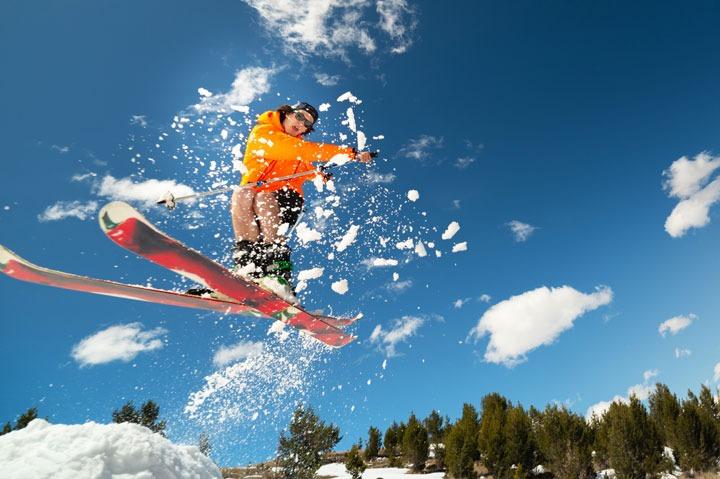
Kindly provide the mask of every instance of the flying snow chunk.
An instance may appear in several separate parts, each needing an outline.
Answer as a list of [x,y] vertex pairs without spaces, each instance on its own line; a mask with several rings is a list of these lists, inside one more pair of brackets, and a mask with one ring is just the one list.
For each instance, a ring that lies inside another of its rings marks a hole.
[[365,150],[367,138],[363,131],[357,131],[357,149],[360,151]]
[[321,233],[311,228],[304,222],[298,225],[296,229],[296,235],[301,242],[301,243],[306,244],[310,242],[319,240],[323,237]]
[[459,223],[456,221],[452,221],[448,226],[444,233],[442,234],[441,238],[444,240],[448,240],[450,239],[459,231],[460,227]]
[[102,425],[92,422],[79,425],[50,424],[42,419],[34,419],[26,428],[11,432],[0,437],[0,477],[8,478],[53,477],[75,477],[80,478],[103,477],[121,477],[125,479],[162,478],[222,478],[218,467],[195,446],[176,445],[164,437],[138,424],[127,423]]
[[205,98],[211,97],[212,96],[212,92],[202,87],[199,87],[197,91],[199,95]]
[[355,116],[352,107],[347,108],[347,119],[340,122],[344,125],[348,125],[349,129],[354,132],[357,132]]
[[339,102],[348,101],[351,103],[357,104],[361,104],[362,102],[349,91],[347,91],[338,97],[336,101]]
[[419,192],[416,190],[409,190],[407,194],[408,199],[413,202],[417,201],[419,198]]
[[348,155],[344,153],[334,155],[327,163],[327,166],[341,166],[351,161],[352,160],[349,155]]
[[369,259],[363,260],[363,264],[370,268],[375,267],[396,266],[398,265],[398,261],[394,259],[376,258]]
[[310,269],[301,271],[298,274],[298,281],[304,281],[320,278],[324,273],[324,268],[320,267]]
[[424,245],[420,240],[416,245],[414,250],[416,254],[420,257],[424,257],[427,256],[427,251]]
[[328,111],[331,106],[329,103],[322,103],[319,107],[319,111],[321,112],[325,112]]
[[343,237],[340,242],[336,243],[336,251],[341,252],[348,248],[356,239],[359,230],[359,226],[355,225],[351,225],[350,227]]
[[452,251],[453,253],[465,251],[467,251],[468,247],[467,246],[467,242],[462,242],[454,245],[453,244]]
[[413,249],[414,247],[414,243],[412,238],[408,238],[408,239],[402,242],[397,242],[396,244],[396,248],[401,250],[406,249]]
[[342,295],[346,293],[348,290],[348,283],[346,279],[342,279],[342,280],[335,282],[332,283],[331,288],[333,291],[337,293]]
[[398,281],[399,279],[399,274],[397,272],[393,272],[393,281]]

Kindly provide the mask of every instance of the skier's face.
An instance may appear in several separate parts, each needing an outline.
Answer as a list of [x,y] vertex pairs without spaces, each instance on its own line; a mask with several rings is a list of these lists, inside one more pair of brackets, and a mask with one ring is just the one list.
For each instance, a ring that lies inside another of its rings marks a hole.
[[283,126],[285,132],[293,136],[297,137],[307,132],[312,126],[313,122],[313,118],[311,114],[303,110],[296,110],[291,113],[286,114]]

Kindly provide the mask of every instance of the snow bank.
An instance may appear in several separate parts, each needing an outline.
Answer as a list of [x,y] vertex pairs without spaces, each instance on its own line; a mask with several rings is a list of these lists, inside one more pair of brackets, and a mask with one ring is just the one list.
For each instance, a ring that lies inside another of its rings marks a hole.
[[140,425],[127,423],[102,425],[92,422],[80,425],[52,425],[41,419],[35,419],[26,428],[0,436],[0,478],[23,477],[63,479],[68,478],[98,478],[121,477],[125,479],[222,478],[217,466],[194,446],[175,445],[165,438]]
[[[443,472],[439,472],[428,474],[413,474],[407,473],[407,470],[402,468],[370,468],[365,470],[361,477],[364,479],[429,479],[441,479],[445,476]],[[316,473],[317,476],[326,476],[335,479],[350,479],[351,475],[347,472],[344,464],[340,463],[324,464]]]

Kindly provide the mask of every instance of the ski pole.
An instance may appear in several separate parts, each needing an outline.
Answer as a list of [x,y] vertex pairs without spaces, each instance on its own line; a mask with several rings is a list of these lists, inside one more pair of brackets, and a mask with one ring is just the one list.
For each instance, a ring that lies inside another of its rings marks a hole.
[[[232,192],[237,189],[241,189],[255,187],[260,187],[265,185],[311,175],[319,174],[327,178],[331,177],[333,173],[325,171],[334,166],[343,166],[341,165],[323,165],[314,170],[297,173],[268,180],[261,180],[238,186],[225,187],[194,194],[176,197],[171,192],[167,192],[164,196],[155,203],[159,205],[165,205],[170,212],[177,206],[177,202],[190,199],[194,199],[209,196],[225,193]],[[376,157],[378,152],[371,152],[371,157]]]

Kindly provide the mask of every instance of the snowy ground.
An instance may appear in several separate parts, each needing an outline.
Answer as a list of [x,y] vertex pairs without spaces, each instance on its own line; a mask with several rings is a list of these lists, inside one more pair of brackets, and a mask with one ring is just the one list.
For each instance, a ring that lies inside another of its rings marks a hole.
[[0,478],[97,479],[103,478],[148,479],[222,478],[217,466],[194,446],[175,445],[165,438],[142,426],[128,423],[103,425],[92,422],[80,425],[51,424],[41,419],[35,419],[26,428],[0,436]]
[[[444,472],[433,473],[429,474],[409,474],[405,468],[374,468],[365,470],[362,476],[363,479],[406,479],[410,478],[417,479],[440,479],[444,477]],[[316,475],[330,477],[334,479],[349,479],[352,477],[347,472],[344,464],[338,463],[323,465],[317,472]]]

